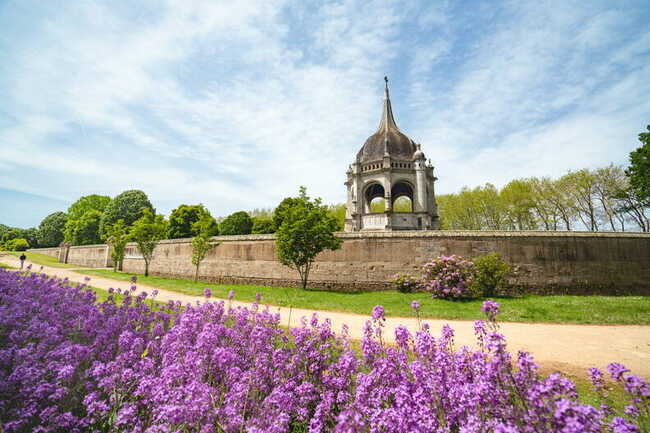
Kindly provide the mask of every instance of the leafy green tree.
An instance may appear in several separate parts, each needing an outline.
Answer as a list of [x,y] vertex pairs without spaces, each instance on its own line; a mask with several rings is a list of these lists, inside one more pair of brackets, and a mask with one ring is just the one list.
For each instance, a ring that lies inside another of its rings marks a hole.
[[269,217],[252,217],[253,223],[251,232],[254,234],[263,234],[274,233],[274,226],[273,219]]
[[[67,213],[68,218],[64,232],[64,240],[75,245],[85,245],[79,242],[75,238],[75,232],[80,230],[77,226],[82,218],[87,212],[94,211],[101,216],[108,205],[111,201],[110,197],[94,194],[92,195],[84,196],[80,198],[69,207]],[[99,223],[96,228],[97,233],[93,234],[86,234],[85,237],[94,239],[93,243],[99,243],[101,239],[98,232],[99,228]],[[88,221],[85,221],[85,226],[82,231],[88,230]]]
[[277,232],[283,221],[288,210],[295,206],[299,202],[299,198],[289,197],[284,199],[283,199],[281,203],[276,207],[273,213],[273,218],[272,216],[274,227],[274,232]]
[[69,220],[66,224],[66,231],[69,227],[73,227],[72,236],[70,242],[74,245],[92,245],[101,243],[101,240],[99,236],[99,227],[102,215],[102,214],[99,210],[91,209],[87,211],[71,226]]
[[219,244],[211,242],[211,238],[213,230],[214,220],[209,214],[204,214],[199,221],[194,223],[192,229],[196,234],[192,239],[192,263],[195,267],[194,281],[196,282],[198,279],[200,265],[210,250]]
[[276,246],[278,259],[283,264],[296,270],[300,277],[303,289],[307,287],[308,278],[313,262],[318,254],[325,250],[335,250],[340,248],[341,240],[333,235],[338,228],[338,224],[335,218],[330,215],[327,206],[321,204],[321,198],[311,200],[306,194],[306,188],[300,187],[300,196],[291,201],[292,205],[286,206],[283,211],[282,223],[277,231]]
[[337,204],[333,205],[329,205],[328,208],[329,214],[337,221],[338,227],[337,231],[342,231],[344,228],[346,212],[347,208],[346,204]]
[[108,228],[107,233],[107,243],[111,248],[111,257],[113,261],[113,267],[114,271],[119,270],[121,271],[125,254],[125,249],[126,245],[129,241],[130,237],[128,228],[125,226],[124,221],[120,219]]
[[67,215],[63,212],[55,212],[45,217],[41,222],[38,229],[38,233],[37,237],[39,246],[44,247],[54,247],[59,245],[64,239],[64,233],[63,233],[67,219]]
[[643,144],[638,148],[629,154],[630,164],[625,172],[629,179],[632,189],[638,200],[642,202],[645,206],[650,206],[650,124],[647,127],[648,132],[643,132],[639,134],[639,141]]
[[476,273],[474,283],[483,296],[488,297],[492,297],[497,295],[499,290],[501,290],[505,287],[507,278],[513,270],[507,262],[502,259],[500,254],[496,253],[492,253],[477,257],[472,260],[474,264]]
[[532,191],[532,185],[529,179],[516,179],[511,181],[499,191],[499,196],[504,209],[508,228],[518,230],[532,230],[537,228],[538,224],[534,212],[534,201]]
[[11,240],[10,240],[5,243],[5,249],[9,251],[26,251],[30,246],[27,240],[23,238],[15,238]]
[[173,210],[169,218],[169,227],[167,236],[169,239],[188,238],[196,235],[194,224],[201,220],[203,217],[207,216],[211,222],[209,229],[210,236],[218,235],[219,231],[218,226],[215,219],[211,216],[209,211],[201,204],[197,205],[188,205],[182,204]]
[[119,219],[123,219],[125,226],[130,226],[144,215],[144,208],[149,209],[153,214],[155,211],[147,196],[143,191],[137,190],[128,190],[118,195],[108,204],[104,210],[100,224],[100,238],[105,239],[107,235],[108,228]]
[[577,171],[570,171],[559,180],[565,182],[566,188],[566,192],[569,198],[571,206],[585,227],[591,231],[599,231],[600,210],[595,200],[596,187],[597,179],[593,171],[586,169],[582,169]]
[[145,207],[142,211],[142,217],[135,221],[131,227],[130,234],[131,238],[136,242],[145,262],[145,271],[144,275],[148,276],[149,265],[153,257],[153,254],[158,241],[164,238],[167,232],[167,224],[162,215],[155,215],[149,208]]
[[29,244],[30,248],[35,248],[39,247],[38,242],[38,229],[34,228],[23,229],[20,237],[26,239]]
[[248,213],[244,211],[240,211],[232,214],[225,218],[221,223],[219,227],[219,230],[222,235],[241,235],[250,234],[252,230],[253,222]]

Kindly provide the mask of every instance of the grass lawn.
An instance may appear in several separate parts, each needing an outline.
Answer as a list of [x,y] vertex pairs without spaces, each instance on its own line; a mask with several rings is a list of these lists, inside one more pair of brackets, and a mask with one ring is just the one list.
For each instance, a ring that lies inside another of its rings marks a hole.
[[[38,265],[42,265],[51,267],[62,268],[77,268],[80,266],[61,263],[55,258],[47,255],[27,251],[23,253],[26,255],[28,261]],[[23,252],[11,252],[7,251],[6,254],[10,254],[16,257],[20,257]]]
[[[348,293],[292,288],[270,287],[243,285],[221,285],[187,280],[138,275],[138,282],[163,289],[191,295],[202,296],[204,288],[210,288],[214,297],[225,298],[232,288],[235,292],[235,299],[241,301],[253,301],[256,293],[260,292],[264,304],[286,306],[291,305],[295,308],[348,312],[367,315],[375,305],[383,305],[388,316],[412,316],[410,304],[413,299],[421,302],[421,313],[422,317],[452,320],[474,320],[483,318],[480,308],[483,300],[456,301],[436,300],[424,293],[403,294],[395,291],[357,293]],[[570,296],[543,296],[528,295],[514,298],[495,298],[501,305],[500,321],[525,322],[600,324],[650,324],[650,297]],[[122,280],[129,280],[132,274],[102,270],[79,270],[78,273]]]

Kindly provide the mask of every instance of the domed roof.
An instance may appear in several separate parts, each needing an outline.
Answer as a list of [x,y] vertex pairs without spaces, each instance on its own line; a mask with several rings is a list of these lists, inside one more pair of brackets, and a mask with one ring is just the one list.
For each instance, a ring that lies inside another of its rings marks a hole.
[[386,83],[383,109],[381,121],[377,131],[367,139],[357,155],[357,161],[362,163],[382,159],[386,154],[396,159],[412,159],[417,149],[416,143],[399,130],[394,119],[387,84],[387,78],[385,77]]

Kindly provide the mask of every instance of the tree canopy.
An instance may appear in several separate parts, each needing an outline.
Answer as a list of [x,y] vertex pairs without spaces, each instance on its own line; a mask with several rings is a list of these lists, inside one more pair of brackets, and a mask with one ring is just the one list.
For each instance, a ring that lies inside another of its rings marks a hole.
[[626,171],[632,189],[637,198],[647,206],[650,206],[650,124],[647,127],[648,132],[643,132],[639,134],[639,140],[643,145],[630,153],[630,164]]
[[115,197],[105,208],[100,223],[100,237],[105,240],[108,228],[119,219],[123,220],[125,225],[129,226],[144,215],[144,209],[148,209],[153,213],[154,209],[146,194],[142,191],[138,190],[129,190],[123,192]]
[[38,233],[37,237],[39,246],[44,247],[55,247],[62,243],[64,239],[64,230],[67,219],[67,215],[63,212],[55,212],[45,217],[41,222],[38,229]]
[[244,211],[240,211],[232,214],[225,218],[219,225],[219,232],[223,235],[238,235],[251,234],[253,222],[248,213]]
[[[74,245],[85,245],[98,243],[102,242],[99,233],[99,225],[101,217],[105,209],[111,201],[110,197],[94,194],[81,197],[68,208],[66,225],[64,231],[64,240]],[[84,225],[81,228],[80,224]]]
[[201,204],[197,205],[188,205],[182,204],[173,210],[169,217],[169,226],[167,235],[168,239],[187,238],[194,237],[197,233],[195,226],[196,223],[203,219],[203,224],[210,224],[207,228],[209,236],[216,236],[219,232],[218,226],[215,219],[211,216],[209,211]]

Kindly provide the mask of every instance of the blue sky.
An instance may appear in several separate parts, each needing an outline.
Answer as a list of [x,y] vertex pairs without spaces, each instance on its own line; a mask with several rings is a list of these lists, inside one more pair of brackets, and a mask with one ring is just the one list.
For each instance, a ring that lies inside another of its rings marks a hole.
[[273,206],[305,184],[309,193],[333,204],[345,201],[345,170],[366,138],[379,125],[384,75],[389,75],[394,114],[401,129],[418,142],[437,168],[437,193],[455,192],[465,185],[474,186],[490,182],[500,187],[515,177],[563,175],[569,169],[626,163],[629,152],[640,145],[636,137],[650,121],[650,3],[646,1],[493,1],[487,2],[321,1],[75,1],[0,0],[0,223],[25,227],[37,224],[49,211],[63,210],[81,195],[96,193],[113,196],[128,188],[145,190],[159,211],[166,213],[179,204],[204,203],[216,217],[238,210]]

